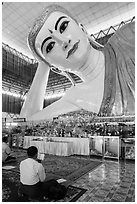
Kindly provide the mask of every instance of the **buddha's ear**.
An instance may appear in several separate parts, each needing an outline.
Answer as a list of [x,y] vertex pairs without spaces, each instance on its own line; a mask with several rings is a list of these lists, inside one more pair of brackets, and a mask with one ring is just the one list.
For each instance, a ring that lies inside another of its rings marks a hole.
[[51,66],[51,70],[54,72],[58,74],[62,74],[63,76],[63,71],[57,68],[58,67]]
[[64,71],[57,68],[58,67],[51,66],[50,69],[54,72],[58,74],[62,75],[68,78],[72,84],[74,86],[75,86],[75,82],[71,75],[70,76],[69,72]]
[[83,25],[83,24],[80,23],[79,26],[82,30],[84,33],[88,35],[87,31],[86,30]]

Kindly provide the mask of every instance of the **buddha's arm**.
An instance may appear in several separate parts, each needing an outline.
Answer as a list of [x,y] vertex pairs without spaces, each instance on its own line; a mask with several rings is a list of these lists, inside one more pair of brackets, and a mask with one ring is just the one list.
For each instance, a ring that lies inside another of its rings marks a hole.
[[82,84],[74,87],[71,87],[61,99],[44,108],[43,110],[39,111],[26,119],[31,121],[38,120],[53,119],[51,118],[56,117],[59,115],[78,110],[83,109],[93,112],[98,113],[102,99],[102,94],[103,91],[99,89],[98,85],[96,85],[96,89],[97,87],[96,91],[93,82],[92,84],[95,90],[93,90],[91,83],[86,86]]
[[27,95],[27,97],[25,101],[21,110],[20,116],[23,117],[28,118],[30,116],[43,109],[43,103],[45,95],[46,86],[47,86],[48,79],[50,68],[44,62],[40,62],[39,64],[34,78],[30,89]]
[[47,107],[40,111],[34,114],[29,117],[27,117],[27,120],[30,121],[41,120],[52,119],[53,117],[57,117],[59,115],[67,113],[73,111],[75,111],[81,109],[73,103],[67,100],[66,101],[66,97],[62,97],[61,99],[53,103]]

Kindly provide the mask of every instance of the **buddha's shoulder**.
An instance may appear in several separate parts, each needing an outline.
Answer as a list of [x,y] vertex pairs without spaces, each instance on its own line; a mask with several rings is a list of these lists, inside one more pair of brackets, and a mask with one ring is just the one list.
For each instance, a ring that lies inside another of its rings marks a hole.
[[[98,84],[100,83],[96,83],[96,84],[95,86],[94,82],[83,82],[79,84],[77,84],[66,91],[65,98],[77,98],[77,97],[81,98],[85,97],[88,98],[86,97],[91,97],[95,95],[96,92],[100,93],[100,87]],[[102,88],[101,89],[101,93],[103,91]],[[102,87],[104,86],[101,86]]]
[[132,23],[128,23],[124,25],[115,31],[115,32],[109,40],[109,42],[121,41],[120,40],[123,42],[125,40],[126,42],[129,41],[133,40],[135,37],[135,22],[130,22]]

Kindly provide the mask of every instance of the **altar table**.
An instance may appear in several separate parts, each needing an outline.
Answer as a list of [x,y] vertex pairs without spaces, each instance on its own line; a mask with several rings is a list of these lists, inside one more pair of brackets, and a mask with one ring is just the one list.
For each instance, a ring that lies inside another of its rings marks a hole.
[[49,154],[61,156],[68,156],[73,154],[72,145],[72,143],[70,142],[65,142],[51,141],[53,142],[47,141],[48,142],[40,141],[32,141],[34,140],[30,141],[30,146],[36,146],[38,149],[38,153],[41,154]]
[[[82,155],[89,155],[90,150],[89,149],[89,138],[80,138],[64,137],[52,137],[50,138],[54,141],[63,142],[71,142],[72,146],[72,150],[73,154]],[[31,141],[34,139],[43,138],[43,141],[47,142],[47,137],[33,136],[25,136],[24,139],[23,148],[26,149],[30,146]],[[43,148],[42,144],[41,143],[41,148]],[[62,143],[62,146],[65,146],[65,144],[63,145]],[[54,146],[53,143],[52,146]],[[39,142],[41,141],[36,141]]]

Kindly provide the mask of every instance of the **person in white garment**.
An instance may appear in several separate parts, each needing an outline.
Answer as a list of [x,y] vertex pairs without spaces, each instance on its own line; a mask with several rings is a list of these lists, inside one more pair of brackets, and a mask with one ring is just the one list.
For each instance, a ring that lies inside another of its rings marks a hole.
[[[126,24],[116,31],[106,44],[105,47],[92,40],[82,25],[77,22],[67,10],[57,5],[50,5],[49,7],[45,8],[41,15],[36,19],[28,37],[28,44],[34,56],[39,62],[34,79],[25,101],[21,110],[20,115],[28,120],[38,120],[51,119],[61,114],[83,109],[97,114],[102,116],[121,115],[135,115],[135,27],[134,22]],[[77,75],[82,79],[82,83],[76,84],[66,91],[65,95],[59,100],[44,108],[43,107],[43,103],[45,96],[45,91],[47,86],[50,69],[68,77],[69,77],[69,71]]]
[[8,162],[11,162],[16,161],[16,157],[12,156],[10,146],[9,148],[8,141],[8,137],[4,136],[2,139],[2,163],[4,164]]
[[21,191],[22,193],[31,197],[42,197],[42,182],[44,182],[46,177],[45,171],[43,165],[37,161],[38,150],[37,149],[35,146],[32,146],[28,148],[27,151],[28,158],[22,161],[21,160],[20,167],[20,173]]
[[65,196],[66,190],[66,188],[59,185],[59,183],[54,179],[50,179],[46,178],[46,175],[44,167],[37,158],[38,154],[38,151],[37,147],[33,146],[30,146],[27,150],[27,152],[28,158],[20,162],[20,186],[19,191],[20,195],[23,195],[29,197],[27,198],[36,199],[44,199],[44,197],[48,197],[48,198],[52,197],[52,198],[56,199],[63,198],[61,197]]

